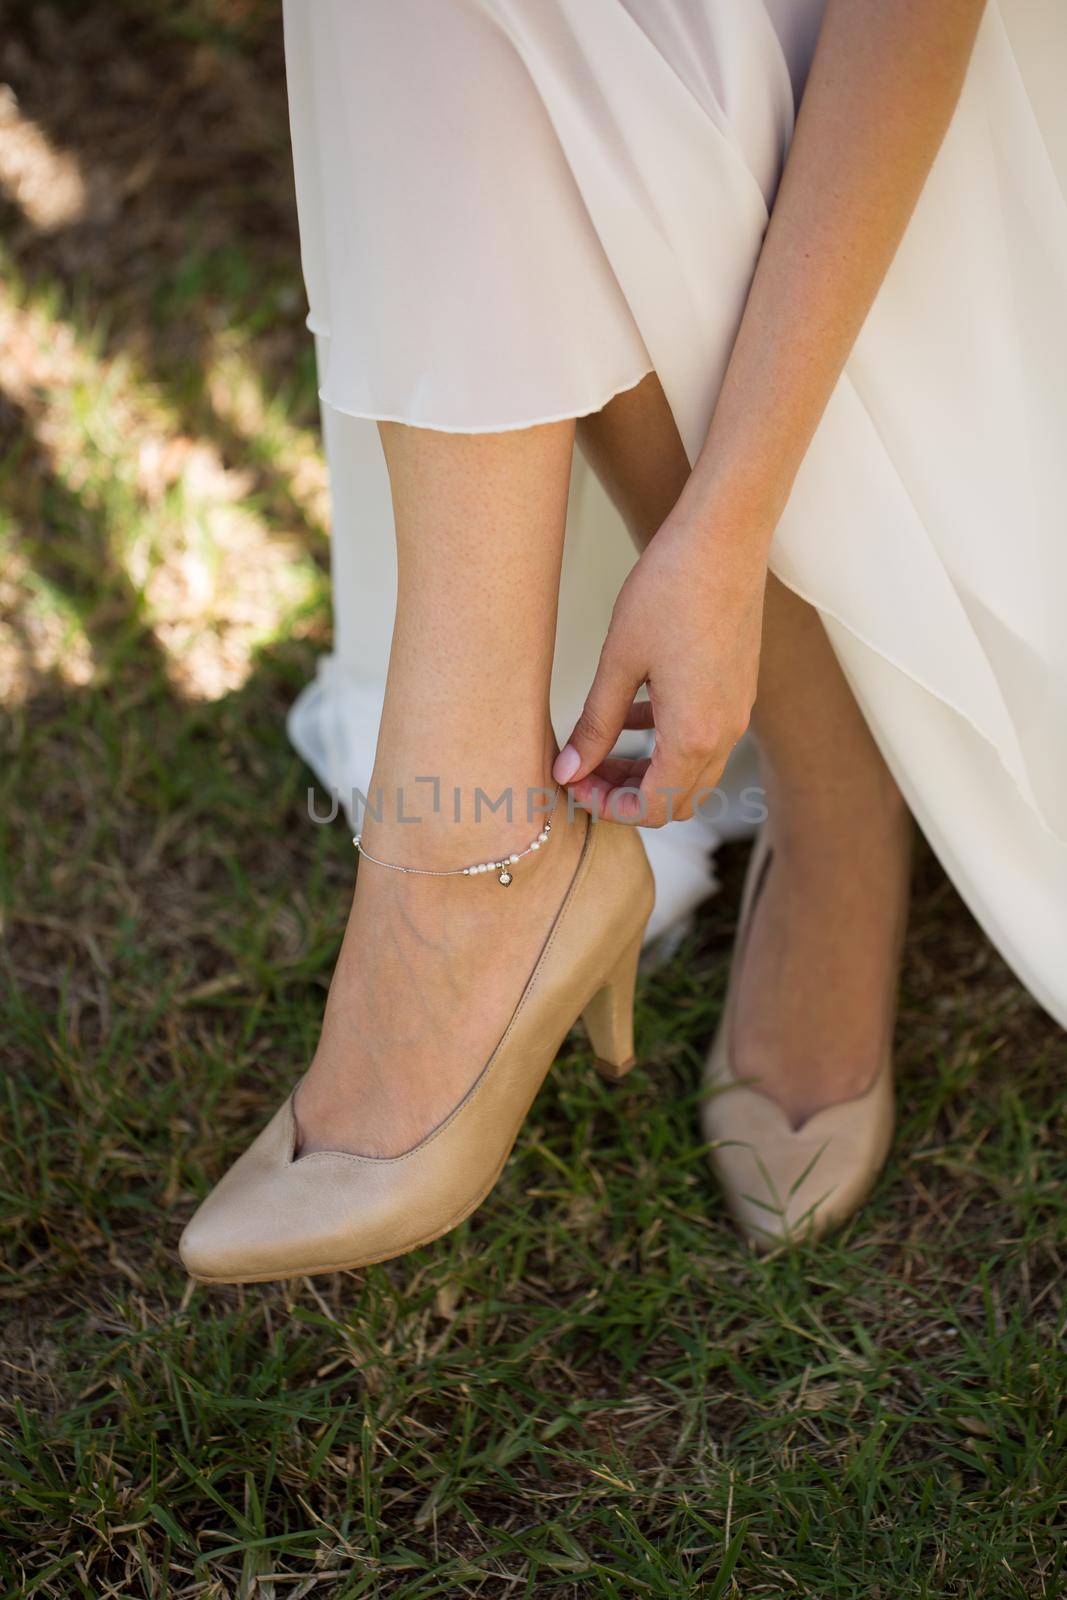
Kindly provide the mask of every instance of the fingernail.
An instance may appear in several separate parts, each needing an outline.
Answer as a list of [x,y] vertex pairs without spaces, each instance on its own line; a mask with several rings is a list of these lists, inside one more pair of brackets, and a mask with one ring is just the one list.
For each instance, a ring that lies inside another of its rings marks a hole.
[[579,769],[582,761],[578,752],[572,745],[568,744],[558,753],[552,771],[554,779],[560,784],[566,784]]

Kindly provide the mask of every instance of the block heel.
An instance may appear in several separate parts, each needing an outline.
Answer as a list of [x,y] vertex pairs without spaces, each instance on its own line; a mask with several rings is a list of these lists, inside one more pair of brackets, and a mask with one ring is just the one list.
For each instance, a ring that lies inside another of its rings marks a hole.
[[594,1054],[594,1063],[600,1075],[611,1081],[621,1080],[636,1063],[634,1047],[633,1013],[637,971],[643,937],[643,927],[626,949],[608,978],[587,1004],[582,1015]]

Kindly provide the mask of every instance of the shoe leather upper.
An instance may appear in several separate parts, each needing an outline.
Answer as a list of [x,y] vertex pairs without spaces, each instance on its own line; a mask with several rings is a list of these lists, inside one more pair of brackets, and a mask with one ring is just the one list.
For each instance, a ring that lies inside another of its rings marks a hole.
[[408,1152],[390,1158],[317,1151],[293,1161],[295,1131],[291,1094],[201,1205],[183,1232],[179,1249],[190,1273],[206,1279],[230,1280],[287,1276],[363,1265],[404,1252],[446,1231],[477,1205],[497,1178],[526,1114],[571,1025],[648,918],[654,893],[652,877],[637,830],[605,821],[590,824],[571,884],[505,1033],[473,1085],[449,1116]]

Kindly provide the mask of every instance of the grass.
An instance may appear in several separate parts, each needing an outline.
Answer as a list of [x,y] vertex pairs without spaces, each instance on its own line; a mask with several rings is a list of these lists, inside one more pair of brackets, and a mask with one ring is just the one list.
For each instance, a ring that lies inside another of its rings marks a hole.
[[[601,1083],[576,1035],[536,1104],[501,1183],[479,1214],[438,1245],[365,1273],[257,1289],[192,1290],[174,1257],[182,1221],[307,1061],[343,921],[354,861],[344,828],[309,825],[304,771],[285,742],[283,715],[329,637],[324,491],[287,174],[276,21],[268,7],[217,3],[176,6],[168,24],[147,6],[12,9],[5,67],[37,132],[30,163],[76,159],[84,206],[60,222],[39,213],[56,175],[10,200],[0,316],[4,345],[0,667],[7,706],[0,771],[0,1049],[4,1063],[0,1174],[0,1595],[82,1600],[329,1596],[882,1597],[1053,1597],[1064,1591],[1064,1040],[989,949],[927,853],[919,864],[898,1038],[901,1125],[894,1155],[871,1203],[837,1241],[760,1260],[745,1252],[725,1219],[697,1142],[694,1109],[700,1062],[722,999],[742,859],[726,855],[726,887],[672,963],[642,983],[642,1068],[617,1088]],[[193,135],[222,124],[230,138],[215,157]]]

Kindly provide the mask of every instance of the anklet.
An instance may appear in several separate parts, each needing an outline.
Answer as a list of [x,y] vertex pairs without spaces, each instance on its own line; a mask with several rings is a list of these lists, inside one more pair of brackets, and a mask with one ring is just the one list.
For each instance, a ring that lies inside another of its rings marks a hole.
[[505,887],[513,881],[512,866],[528,855],[539,850],[549,839],[552,825],[551,820],[546,820],[543,829],[525,849],[508,855],[500,859],[454,869],[424,869],[388,862],[369,854],[361,844],[361,835],[353,835],[353,843],[363,859],[385,868],[407,874],[438,877],[466,875],[471,876],[491,872],[498,872],[498,882]]

